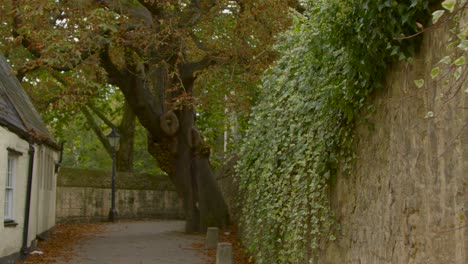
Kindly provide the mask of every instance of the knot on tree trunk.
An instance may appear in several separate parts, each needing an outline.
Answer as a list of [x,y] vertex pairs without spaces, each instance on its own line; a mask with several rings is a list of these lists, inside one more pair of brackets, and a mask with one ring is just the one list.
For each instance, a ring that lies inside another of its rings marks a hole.
[[199,132],[195,127],[191,127],[187,133],[188,137],[187,139],[188,145],[192,149],[197,147],[203,140],[200,133]]
[[176,115],[173,111],[169,111],[161,115],[160,120],[160,126],[163,131],[169,136],[174,136],[177,132],[179,128],[179,123],[178,119]]
[[188,135],[188,139],[187,139],[189,147],[190,147],[195,154],[198,154],[204,156],[209,157],[211,150],[210,146],[209,145],[203,138],[198,130],[194,127],[192,127],[187,134]]
[[173,175],[175,173],[173,163],[174,155],[171,153],[170,148],[167,144],[160,144],[155,142],[149,141],[148,142],[148,151],[156,160],[160,168],[169,175]]

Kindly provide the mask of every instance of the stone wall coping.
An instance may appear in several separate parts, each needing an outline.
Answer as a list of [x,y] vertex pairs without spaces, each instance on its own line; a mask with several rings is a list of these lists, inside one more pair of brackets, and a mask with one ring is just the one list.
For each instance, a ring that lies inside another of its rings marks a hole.
[[[110,188],[111,184],[111,171],[70,168],[61,168],[57,180],[57,187],[80,187],[103,188]],[[120,189],[135,190],[155,190],[174,191],[175,187],[167,175],[161,174],[157,175],[145,174],[138,174],[123,172],[118,172],[116,175],[116,188]]]

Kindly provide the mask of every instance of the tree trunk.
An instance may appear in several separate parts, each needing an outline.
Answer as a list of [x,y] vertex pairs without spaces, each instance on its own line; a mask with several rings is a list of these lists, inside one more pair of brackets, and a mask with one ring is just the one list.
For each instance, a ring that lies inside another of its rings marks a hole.
[[187,215],[186,230],[189,232],[205,232],[208,226],[216,226],[223,227],[228,224],[228,213],[226,204],[212,172],[209,162],[209,155],[210,151],[209,147],[201,137],[199,133],[195,128],[193,119],[194,113],[191,107],[185,107],[177,113],[180,124],[180,130],[177,136],[178,142],[178,150],[174,160],[175,166],[175,176],[178,182],[182,182],[185,189],[183,193]]
[[125,103],[123,115],[120,125],[118,130],[121,136],[119,144],[120,144],[119,149],[116,154],[116,163],[117,171],[126,172],[133,172],[134,150],[134,146],[136,119],[135,115],[128,104]]
[[142,69],[144,67],[133,67],[132,72],[117,68],[110,59],[107,52],[103,52],[101,58],[112,82],[121,89],[130,107],[148,132],[148,151],[158,161],[159,165],[170,177],[183,201],[186,214],[186,232],[205,232],[208,226],[225,227],[228,223],[228,211],[223,197],[212,172],[209,162],[209,147],[204,141],[195,127],[194,122],[195,111],[191,105],[185,105],[177,109],[172,109],[168,102],[179,95],[182,89],[174,89],[181,78],[184,92],[190,94],[195,80],[193,71],[189,71],[185,78],[180,77],[171,78],[168,70],[162,66],[146,66],[147,72],[138,72],[136,68]]

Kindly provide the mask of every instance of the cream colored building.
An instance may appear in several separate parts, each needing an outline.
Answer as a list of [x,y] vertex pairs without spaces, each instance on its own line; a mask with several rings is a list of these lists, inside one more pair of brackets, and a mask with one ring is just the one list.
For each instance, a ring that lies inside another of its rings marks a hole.
[[0,53],[0,263],[13,263],[22,254],[27,254],[36,240],[46,234],[55,224],[56,184],[56,166],[58,159],[58,147],[17,79],[12,75],[12,71],[4,57]]

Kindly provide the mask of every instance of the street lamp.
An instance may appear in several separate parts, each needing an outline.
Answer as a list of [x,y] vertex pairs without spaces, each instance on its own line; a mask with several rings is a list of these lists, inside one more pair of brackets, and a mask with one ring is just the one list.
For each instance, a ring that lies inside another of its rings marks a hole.
[[109,221],[115,222],[116,221],[118,216],[117,213],[115,206],[115,184],[116,164],[115,160],[116,154],[116,150],[118,149],[120,136],[115,130],[113,127],[112,130],[106,137],[107,137],[112,148],[112,192],[111,209],[109,213]]

